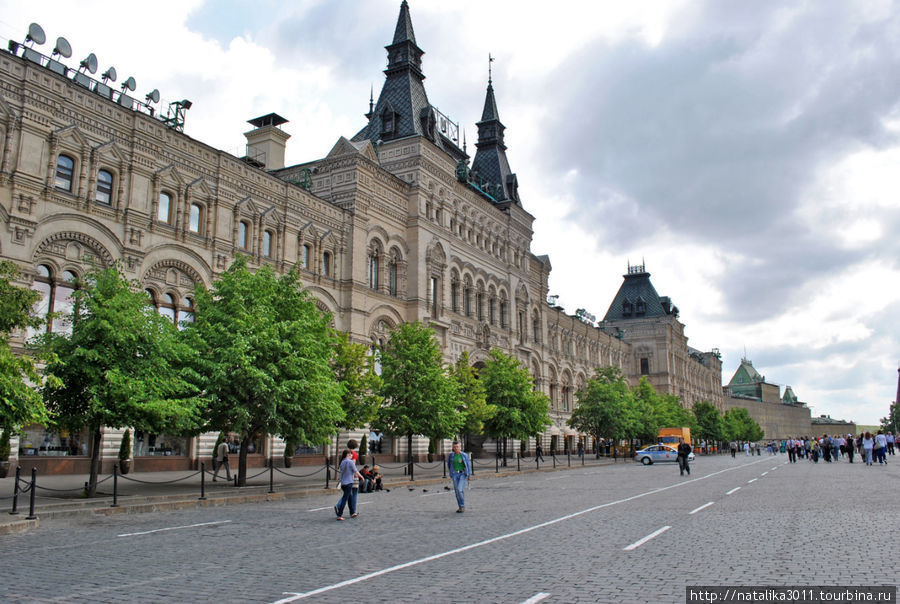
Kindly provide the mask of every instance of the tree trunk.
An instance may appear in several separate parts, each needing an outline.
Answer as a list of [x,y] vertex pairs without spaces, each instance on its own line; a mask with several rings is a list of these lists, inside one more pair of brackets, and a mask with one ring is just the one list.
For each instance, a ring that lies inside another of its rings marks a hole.
[[410,479],[413,480],[413,461],[412,448],[413,434],[410,432],[407,436],[408,456],[408,474]]
[[246,486],[247,470],[247,459],[248,451],[252,436],[248,434],[243,437],[241,441],[241,446],[239,454],[238,477],[238,486],[241,487]]
[[93,432],[93,439],[91,449],[90,473],[86,494],[87,498],[96,496],[98,477],[100,471],[101,461],[100,457],[101,453],[101,430],[99,425],[94,427]]

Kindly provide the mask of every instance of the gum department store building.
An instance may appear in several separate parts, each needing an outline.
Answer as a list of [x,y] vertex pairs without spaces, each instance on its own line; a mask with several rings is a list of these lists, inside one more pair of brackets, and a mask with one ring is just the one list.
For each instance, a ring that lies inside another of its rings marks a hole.
[[[657,295],[643,267],[630,267],[622,287],[599,326],[547,303],[550,258],[531,252],[534,217],[527,211],[509,163],[493,87],[488,83],[474,159],[458,146],[458,127],[430,103],[423,84],[422,56],[404,0],[390,45],[383,89],[367,115],[368,123],[350,139],[341,136],[325,158],[284,168],[285,120],[273,113],[251,121],[247,157],[237,157],[186,136],[177,112],[167,118],[151,115],[148,105],[116,91],[28,45],[12,44],[0,58],[0,258],[13,260],[25,273],[21,284],[43,293],[38,312],[66,311],[72,282],[91,262],[106,265],[121,259],[128,277],[142,283],[160,313],[178,322],[192,319],[191,291],[197,283],[210,286],[240,253],[249,256],[251,267],[270,265],[279,272],[299,268],[303,283],[352,340],[378,347],[401,322],[421,320],[433,327],[448,363],[467,350],[473,364],[481,364],[492,346],[514,355],[532,372],[536,386],[550,397],[552,426],[542,436],[544,447],[562,449],[578,435],[564,424],[575,404],[574,394],[600,364],[620,366],[633,384],[644,374],[658,390],[681,396],[686,407],[703,398],[723,408],[719,354],[690,349],[673,303]],[[88,464],[86,434],[52,433],[40,426],[29,426],[12,450],[22,467],[38,466],[41,472],[85,472]],[[209,456],[216,433],[194,437],[133,433],[136,470],[189,469]],[[283,451],[281,439],[263,435],[254,444],[251,466]],[[106,429],[103,436],[104,470],[114,463],[122,431]],[[405,456],[405,441],[386,439],[384,452]],[[317,462],[328,447],[302,447],[297,453]],[[425,453],[427,438],[415,441],[416,453]],[[364,434],[364,426],[340,439]],[[13,343],[20,346],[26,334],[17,334]],[[56,320],[47,329],[65,328]]]

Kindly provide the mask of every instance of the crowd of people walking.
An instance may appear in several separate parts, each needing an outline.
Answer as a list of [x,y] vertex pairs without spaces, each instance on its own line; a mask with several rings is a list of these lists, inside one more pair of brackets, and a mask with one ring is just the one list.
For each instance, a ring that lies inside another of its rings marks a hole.
[[851,434],[830,436],[825,434],[821,437],[805,437],[792,438],[782,442],[780,448],[782,452],[787,452],[791,463],[795,463],[800,459],[806,459],[812,463],[818,463],[820,459],[827,463],[838,462],[845,457],[852,464],[857,453],[865,465],[872,466],[876,460],[880,464],[888,464],[887,455],[895,455],[895,435],[890,432],[879,431],[874,435],[868,431],[855,437]]

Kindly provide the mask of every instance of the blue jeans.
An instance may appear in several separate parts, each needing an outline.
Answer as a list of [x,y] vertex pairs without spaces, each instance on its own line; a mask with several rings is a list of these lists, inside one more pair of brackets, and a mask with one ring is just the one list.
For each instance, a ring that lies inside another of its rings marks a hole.
[[462,507],[465,505],[464,496],[467,479],[465,472],[451,472],[451,476],[457,501],[459,506]]
[[345,504],[348,505],[350,514],[356,513],[358,489],[354,489],[352,484],[343,485],[342,483],[341,488],[343,494],[337,505],[338,516],[342,516],[344,511]]

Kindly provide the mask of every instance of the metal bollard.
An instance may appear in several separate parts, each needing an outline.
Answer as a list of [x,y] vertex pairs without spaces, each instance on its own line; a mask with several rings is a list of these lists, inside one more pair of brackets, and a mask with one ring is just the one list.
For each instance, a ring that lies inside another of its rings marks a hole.
[[205,463],[201,461],[201,492],[199,500],[206,500],[205,491]]
[[326,457],[325,464],[325,489],[329,489],[330,471],[330,466],[327,458]]
[[552,453],[553,465],[554,470],[556,467],[557,461],[554,453],[553,455]]
[[34,508],[35,508],[35,502],[36,480],[37,468],[32,468],[32,475],[30,491],[29,517],[28,515],[25,519],[32,520],[37,519]]
[[[445,459],[443,461],[443,478],[447,478],[447,460],[445,455]],[[373,463],[373,468],[374,466],[374,461]]]
[[566,451],[567,455],[567,463],[568,467],[571,467],[571,451],[569,450]]
[[583,450],[581,455],[582,465],[583,467],[585,464],[585,459],[587,454],[587,450]]
[[472,475],[476,474],[475,473],[475,465],[474,458],[471,453],[472,452],[468,452],[468,453],[470,459],[470,463]]
[[521,471],[520,458],[520,453],[518,452],[516,452],[517,470],[517,471]]
[[111,507],[115,508],[119,506],[117,502],[117,490],[118,468],[118,463],[115,463],[113,469],[113,502]]
[[235,472],[234,476],[233,474],[233,485],[236,489],[238,486],[238,472]]
[[18,466],[16,467],[13,500],[12,508],[9,514],[12,515],[18,515],[17,506],[18,495],[20,490],[19,487],[21,468],[22,467]]
[[269,465],[269,493],[274,493],[274,458],[270,454]]

